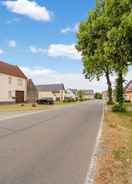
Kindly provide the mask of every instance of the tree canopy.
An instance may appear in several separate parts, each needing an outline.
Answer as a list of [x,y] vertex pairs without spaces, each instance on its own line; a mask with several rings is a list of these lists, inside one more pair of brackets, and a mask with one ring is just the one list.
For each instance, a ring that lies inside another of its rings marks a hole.
[[[79,30],[77,34],[77,49],[82,53],[82,57],[84,68],[84,73],[85,77],[91,80],[95,78],[99,80],[103,76],[105,75],[107,80],[109,96],[111,99],[111,95],[112,90],[111,86],[110,75],[114,72],[116,72],[118,77],[117,83],[117,93],[120,93],[121,97],[120,99],[123,99],[123,77],[128,70],[128,66],[132,64],[132,4],[131,0],[97,0],[97,4],[95,9],[90,12],[87,19],[81,22]],[[117,101],[121,101],[117,97]],[[121,91],[118,91],[119,87]]]

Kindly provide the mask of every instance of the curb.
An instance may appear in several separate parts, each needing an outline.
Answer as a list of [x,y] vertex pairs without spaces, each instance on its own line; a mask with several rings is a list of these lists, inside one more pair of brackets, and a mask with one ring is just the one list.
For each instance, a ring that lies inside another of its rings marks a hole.
[[104,105],[103,103],[103,110],[102,114],[101,121],[97,137],[96,138],[96,143],[94,149],[94,151],[91,158],[90,166],[88,170],[88,171],[84,184],[94,184],[96,172],[96,164],[98,152],[101,138],[103,128],[104,114],[105,110]]

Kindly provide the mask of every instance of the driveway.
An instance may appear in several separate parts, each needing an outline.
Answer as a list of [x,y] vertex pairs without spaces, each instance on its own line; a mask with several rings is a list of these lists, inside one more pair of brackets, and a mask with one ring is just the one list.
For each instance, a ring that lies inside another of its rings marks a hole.
[[96,137],[99,129],[102,113],[102,103],[98,101],[91,101],[89,102],[65,106],[67,107],[39,112],[32,114],[26,114],[20,117],[16,117],[9,119],[0,121],[0,184],[84,184],[91,158],[94,148]]

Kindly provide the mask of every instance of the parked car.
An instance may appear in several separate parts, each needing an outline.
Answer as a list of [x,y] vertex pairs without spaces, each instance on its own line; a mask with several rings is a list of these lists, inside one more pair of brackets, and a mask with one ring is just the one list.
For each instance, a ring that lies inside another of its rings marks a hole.
[[54,104],[54,99],[51,97],[44,97],[42,98],[37,100],[37,103],[40,104],[50,104],[50,105]]

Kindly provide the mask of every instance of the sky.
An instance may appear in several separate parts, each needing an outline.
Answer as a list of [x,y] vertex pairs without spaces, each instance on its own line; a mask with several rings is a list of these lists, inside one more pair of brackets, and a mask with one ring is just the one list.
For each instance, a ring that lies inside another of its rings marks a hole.
[[[82,0],[73,0],[68,3],[70,1],[62,0],[0,0],[0,60],[3,61],[20,66],[26,75],[30,78],[32,78],[35,84],[63,83],[64,83],[66,88],[90,89],[94,89],[96,91],[100,91],[106,89],[106,82],[104,77],[100,82],[93,80],[95,81],[90,81],[84,78],[83,73],[82,75],[83,68],[80,55],[75,48],[76,40],[76,32],[78,29],[79,22],[87,17],[88,13],[95,5],[95,0],[84,0],[82,4]],[[132,77],[130,71],[126,77],[129,81]],[[113,82],[114,81],[115,77],[112,77]]]

